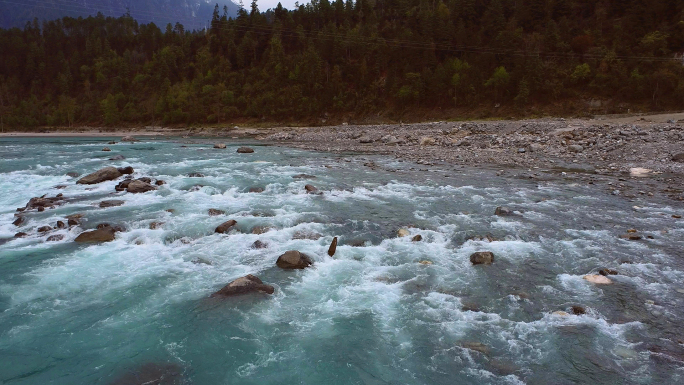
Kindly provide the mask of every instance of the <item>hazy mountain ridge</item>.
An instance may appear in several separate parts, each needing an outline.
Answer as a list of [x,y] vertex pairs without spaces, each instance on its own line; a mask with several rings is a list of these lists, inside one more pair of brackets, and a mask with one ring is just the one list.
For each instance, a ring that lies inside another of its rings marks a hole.
[[217,3],[223,12],[223,6],[228,6],[228,12],[231,16],[237,14],[238,6],[229,0],[90,0],[9,0],[0,2],[0,27],[5,28],[17,27],[22,28],[26,23],[38,17],[39,21],[59,19],[66,16],[73,17],[81,17],[93,16],[100,12],[105,16],[120,17],[128,11],[137,20],[142,23],[153,22],[162,28],[165,24],[179,22],[184,25],[186,29],[200,29],[208,26],[215,6]]

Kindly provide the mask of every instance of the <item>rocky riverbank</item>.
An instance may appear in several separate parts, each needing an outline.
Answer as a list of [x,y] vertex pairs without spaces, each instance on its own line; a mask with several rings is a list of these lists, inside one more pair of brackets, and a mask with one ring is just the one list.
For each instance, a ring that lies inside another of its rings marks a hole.
[[476,165],[500,168],[502,173],[512,173],[525,178],[544,179],[551,173],[560,174],[567,178],[582,180],[590,183],[603,181],[611,193],[628,197],[662,195],[678,200],[684,200],[684,129],[681,121],[672,119],[665,123],[650,121],[644,117],[631,122],[587,120],[545,119],[521,121],[470,122],[439,122],[416,124],[362,126],[346,125],[342,126],[288,129],[260,137],[264,140],[304,149],[342,153],[351,152],[388,155],[427,166],[439,164]]

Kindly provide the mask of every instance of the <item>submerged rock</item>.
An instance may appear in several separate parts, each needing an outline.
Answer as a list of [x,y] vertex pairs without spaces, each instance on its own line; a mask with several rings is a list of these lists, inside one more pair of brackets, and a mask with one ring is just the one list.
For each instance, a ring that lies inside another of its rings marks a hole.
[[251,248],[256,249],[263,249],[268,247],[268,244],[259,240],[256,240],[251,246]]
[[188,174],[188,177],[205,177],[205,175],[201,173],[195,172],[193,172]]
[[155,230],[161,228],[161,226],[165,223],[163,222],[152,222],[149,226],[149,227],[151,230]]
[[279,267],[285,269],[303,269],[312,265],[313,261],[306,255],[298,251],[292,250],[283,254],[277,259],[276,264]]
[[139,180],[135,180],[130,182],[126,188],[126,191],[130,193],[144,193],[149,191],[156,190],[157,188],[149,183]]
[[225,213],[225,211],[220,210],[211,208],[213,209],[211,209],[208,210],[208,215],[211,216],[217,216],[224,215]]
[[261,193],[265,190],[263,188],[257,187],[252,187],[249,189],[249,193]]
[[249,147],[241,147],[237,149],[237,153],[254,153],[254,149],[253,149]]
[[328,250],[328,255],[331,257],[333,257],[336,251],[337,244],[338,242],[338,237],[334,237]]
[[99,203],[99,207],[102,208],[115,207],[123,205],[126,202],[122,200],[104,200],[106,201],[102,201]]
[[123,175],[117,168],[113,167],[106,167],[83,177],[77,181],[77,184],[95,184],[116,179]]
[[477,252],[470,255],[470,260],[473,265],[485,264],[489,265],[493,263],[494,261],[494,254],[491,252],[486,251],[484,252]]
[[274,286],[264,284],[257,276],[249,274],[239,278],[231,282],[218,291],[212,294],[211,297],[224,296],[231,296],[259,292],[269,294],[274,294]]
[[184,383],[182,372],[182,368],[173,364],[159,364],[149,363],[127,373],[107,385],[180,385]]
[[105,147],[101,150],[104,152],[110,152],[111,150],[110,148],[106,147]]
[[256,226],[252,228],[251,233],[253,234],[260,235],[265,233],[271,230],[271,227],[263,226]]
[[500,216],[509,216],[514,215],[514,212],[510,209],[506,207],[500,206],[495,209],[495,215]]
[[56,234],[51,236],[46,239],[46,242],[53,242],[60,241],[64,239],[64,235],[60,234]]
[[611,284],[614,282],[613,281],[606,277],[602,275],[586,275],[582,278],[590,282],[596,284]]
[[103,242],[107,242],[115,240],[115,229],[111,227],[105,227],[100,229],[90,231],[82,233],[77,237],[76,236],[75,242],[84,243]]
[[13,225],[18,227],[22,225],[26,222],[26,218],[23,216],[18,216],[13,223]]
[[322,236],[321,234],[310,232],[300,231],[298,231],[293,234],[292,240],[317,240],[321,238]]
[[304,174],[300,174],[292,176],[293,179],[317,179],[317,177],[312,175]]
[[119,154],[109,158],[110,161],[124,160],[126,158],[122,155]]
[[218,144],[214,144],[213,148],[218,149],[226,149],[226,145],[222,143],[216,143]]
[[219,225],[215,230],[216,233],[221,233],[221,234],[229,232],[236,224],[237,226],[237,221],[233,220],[229,220]]
[[603,276],[614,275],[618,275],[618,272],[614,270],[605,268],[600,270],[599,269],[599,274]]
[[136,142],[138,141],[135,137],[131,136],[125,136],[120,140],[123,142]]
[[76,172],[68,172],[66,175],[72,178],[76,178],[80,176],[80,174]]

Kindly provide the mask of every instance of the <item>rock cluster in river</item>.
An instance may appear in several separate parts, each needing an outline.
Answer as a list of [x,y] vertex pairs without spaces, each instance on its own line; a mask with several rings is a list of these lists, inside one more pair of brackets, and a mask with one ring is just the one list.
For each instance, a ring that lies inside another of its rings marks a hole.
[[300,252],[295,250],[291,250],[279,256],[276,262],[277,266],[283,269],[303,269],[311,266],[313,262],[310,257]]
[[274,294],[274,286],[264,284],[257,276],[249,274],[245,276],[238,278],[211,295],[213,297],[224,297],[259,292],[269,294]]

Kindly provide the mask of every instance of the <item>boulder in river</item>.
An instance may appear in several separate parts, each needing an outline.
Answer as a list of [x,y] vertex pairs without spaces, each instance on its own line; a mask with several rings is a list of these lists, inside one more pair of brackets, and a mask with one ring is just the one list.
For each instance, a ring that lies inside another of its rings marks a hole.
[[104,152],[110,152],[111,150],[110,148],[106,147],[105,147],[101,150]]
[[161,228],[161,226],[165,223],[163,222],[152,222],[149,226],[149,227],[151,230],[155,230]]
[[319,192],[318,191],[318,189],[312,185],[308,184],[304,186],[307,193],[311,194]]
[[239,278],[231,282],[218,291],[212,294],[211,297],[224,297],[259,292],[269,294],[274,294],[274,286],[264,284],[258,277],[250,274]]
[[291,250],[283,254],[277,259],[276,264],[279,267],[285,269],[303,269],[312,265],[313,261],[306,255],[300,252],[295,250]]
[[259,240],[256,240],[251,246],[251,248],[256,249],[263,249],[268,247],[268,244]]
[[500,206],[495,209],[495,215],[500,216],[510,216],[514,215],[514,212],[510,209],[508,207]]
[[591,274],[593,275],[586,275],[582,278],[590,282],[596,284],[610,284],[614,283],[608,278],[602,275],[595,275]]
[[229,232],[236,224],[237,226],[237,221],[233,220],[229,220],[221,224],[217,227],[216,226],[215,232],[223,234]]
[[122,200],[104,200],[106,201],[102,201],[99,203],[99,207],[102,208],[115,207],[123,205],[126,202]]
[[76,172],[68,172],[66,175],[72,178],[76,178],[80,176],[80,174]]
[[57,221],[55,228],[56,229],[63,229],[67,228],[67,225],[62,221]]
[[13,225],[18,227],[22,225],[26,222],[26,218],[23,216],[18,216],[13,223]]
[[53,242],[60,241],[64,239],[64,235],[62,234],[57,234],[51,236],[46,239],[46,242]]
[[167,183],[163,180],[156,180],[155,183],[156,186],[161,186]]
[[237,149],[237,153],[254,153],[254,149],[253,149],[249,147],[240,147]]
[[138,141],[135,137],[131,136],[125,136],[120,140],[123,142],[136,142]]
[[405,237],[410,235],[410,232],[406,229],[399,229],[397,232],[397,237]]
[[106,167],[83,177],[77,181],[77,184],[95,184],[116,179],[123,175],[116,167]]
[[41,197],[37,197],[31,198],[25,207],[23,211],[35,209],[39,211],[44,211],[45,208],[53,208],[58,205],[62,204],[65,199],[61,194],[54,197],[46,197],[45,195]]
[[110,161],[124,160],[126,158],[123,155],[119,154],[109,158]]
[[271,230],[271,228],[266,226],[256,226],[252,228],[251,233],[252,234],[260,235],[265,233]]
[[28,234],[24,232],[19,232],[14,235],[14,238],[23,238],[27,236]]
[[412,238],[412,242],[417,242],[422,241],[422,236],[419,234],[417,235]]
[[126,189],[127,192],[132,193],[143,193],[157,189],[158,188],[146,182],[139,180],[135,180],[128,184],[128,185]]
[[188,177],[205,177],[205,175],[201,173],[197,172],[192,172],[188,174]]
[[265,190],[263,188],[257,187],[252,187],[249,189],[249,193],[261,193]]
[[485,264],[488,265],[492,264],[494,261],[494,255],[492,252],[486,251],[484,252],[477,252],[470,255],[470,260],[473,265]]
[[148,363],[117,378],[106,385],[179,385],[187,383],[183,378],[183,369],[177,365],[173,364],[164,364]]
[[331,257],[333,257],[336,251],[337,244],[338,242],[338,237],[334,237],[328,250],[328,255]]
[[616,275],[618,275],[618,272],[614,270],[606,268],[599,270],[599,274],[603,276]]
[[211,208],[211,209],[208,210],[208,215],[211,216],[217,216],[224,215],[225,213],[225,211]]
[[83,243],[106,242],[113,241],[115,238],[115,229],[111,227],[106,227],[94,230],[82,233],[77,237],[76,236],[75,242]]
[[214,144],[213,148],[218,149],[226,149],[226,145],[222,143],[217,143],[215,144]]
[[39,228],[36,230],[39,232],[48,232],[53,230],[52,227],[48,226],[43,226]]
[[581,315],[586,314],[586,310],[585,308],[581,306],[575,305],[576,306],[572,306],[571,310],[574,315]]

